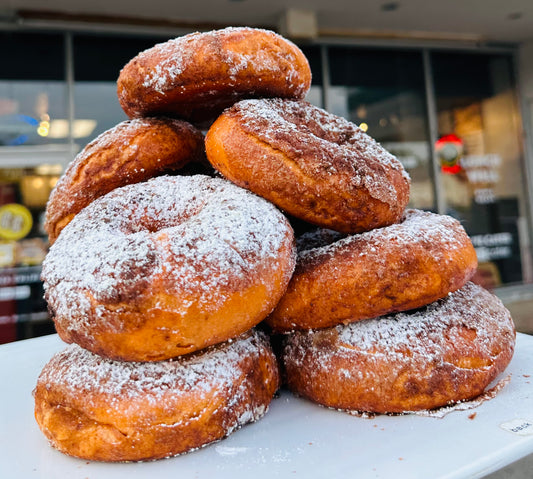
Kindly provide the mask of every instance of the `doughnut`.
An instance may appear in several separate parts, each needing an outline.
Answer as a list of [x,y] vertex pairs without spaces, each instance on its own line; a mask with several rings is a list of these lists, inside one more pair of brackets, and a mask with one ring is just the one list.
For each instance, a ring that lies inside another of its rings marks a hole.
[[382,413],[395,413],[431,409],[471,399],[482,394],[486,387],[506,368],[514,353],[515,331],[511,316],[498,298],[474,283],[467,283],[463,288],[421,309],[318,330],[296,331],[285,338],[281,358],[288,387],[297,394],[328,407],[351,411]]
[[356,233],[392,224],[400,220],[409,199],[410,179],[400,162],[354,124],[301,100],[274,99],[242,100],[227,110],[210,126],[205,139],[207,158],[216,170],[235,183],[269,200],[290,215],[321,227],[349,234]]
[[118,188],[92,202],[65,227],[43,262],[42,276],[46,299],[59,336],[68,343],[74,342],[95,353],[117,360],[138,361],[162,360],[189,353],[237,336],[262,321],[272,310],[285,290],[295,265],[295,253],[293,232],[286,218],[273,205],[224,179],[196,176],[160,176],[144,182]]
[[203,33],[198,32],[167,41],[138,54],[121,70],[117,83],[117,91],[120,104],[130,118],[162,114],[186,119],[194,123],[203,123],[214,119],[227,107],[241,99],[263,97],[304,98],[311,85],[311,73],[308,60],[297,46],[274,32],[260,29],[232,27]]
[[401,223],[346,237],[325,246],[299,251],[295,270],[285,294],[266,321],[274,331],[283,332],[295,329],[322,328],[372,318],[394,312],[418,308],[439,299],[460,288],[474,276],[477,266],[477,259],[474,247],[461,224],[452,217],[412,209],[408,209]]
[[177,455],[222,439],[243,425],[257,420],[264,415],[279,385],[279,374],[276,359],[264,334],[252,331],[234,341],[211,347],[201,352],[171,360],[147,363],[115,361],[98,356],[74,344],[53,356],[41,372],[34,390],[35,414],[38,425],[52,446],[66,454],[88,460],[107,461],[134,461],[158,459]]
[[54,188],[47,203],[44,226],[51,244],[56,240],[62,230],[78,212],[95,199],[120,186],[143,181],[157,175],[184,167],[187,163],[201,159],[204,150],[202,133],[191,125],[183,121],[164,118],[147,118],[121,122],[113,128],[101,134],[81,151],[69,166]]

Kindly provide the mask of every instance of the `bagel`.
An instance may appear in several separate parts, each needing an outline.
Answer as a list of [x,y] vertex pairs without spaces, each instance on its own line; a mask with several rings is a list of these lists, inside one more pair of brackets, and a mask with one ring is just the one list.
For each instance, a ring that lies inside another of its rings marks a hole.
[[286,288],[295,264],[293,232],[286,218],[270,203],[223,179],[198,176],[161,176],[145,182],[118,188],[91,203],[68,224],[51,248],[43,264],[42,275],[46,299],[58,333],[65,342],[75,342],[94,353],[115,359],[134,361],[156,361],[186,354],[235,337],[259,323],[271,312]]
[[89,460],[108,461],[134,461],[158,459],[183,453],[223,438],[245,424],[255,421],[265,413],[279,384],[279,375],[276,359],[264,334],[252,331],[234,341],[215,346],[202,352],[173,360],[150,363],[123,362],[106,359],[74,345],[54,355],[41,372],[34,390],[35,414],[39,427],[54,447],[66,454]]
[[120,104],[129,118],[162,114],[186,119],[194,123],[204,123],[216,118],[225,108],[242,98],[271,97],[304,98],[311,85],[311,72],[307,59],[298,47],[274,32],[260,29],[233,27],[209,32],[189,34],[157,45],[139,54],[124,66],[117,81],[117,91]]
[[[393,312],[403,311],[420,307],[439,299],[460,288],[474,276],[477,266],[476,252],[466,232],[458,221],[449,216],[409,209],[401,223],[346,237],[325,246],[299,251],[295,270],[286,292],[266,322],[275,332],[284,332],[296,329],[322,328],[372,318]],[[327,232],[315,239],[327,238]]]
[[147,180],[152,177],[182,168],[189,162],[200,160],[204,154],[203,136],[201,132],[186,122],[164,118],[147,118],[125,121],[101,134],[81,151],[69,166],[56,185],[49,198],[46,208],[44,228],[48,234],[50,243],[54,243],[63,228],[71,221],[74,216],[92,201],[118,187]]
[[409,199],[410,179],[400,162],[354,124],[303,101],[276,99],[244,100],[225,111],[211,126],[205,137],[207,158],[214,168],[231,181],[267,199],[289,214],[315,225],[345,233],[356,233],[392,224],[400,220]]
[[513,355],[515,342],[515,331],[511,316],[498,298],[479,286],[468,282],[462,289],[450,294],[445,298],[418,310],[318,330],[297,331],[286,336],[281,357],[288,387],[297,394],[328,407],[358,412],[395,413],[431,409],[474,398],[482,394],[485,389],[508,365]]

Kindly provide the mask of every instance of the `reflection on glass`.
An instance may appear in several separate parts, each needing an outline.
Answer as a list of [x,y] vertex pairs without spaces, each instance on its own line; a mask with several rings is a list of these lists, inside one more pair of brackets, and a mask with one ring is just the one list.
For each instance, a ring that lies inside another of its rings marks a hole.
[[[127,119],[118,101],[116,86],[116,81],[123,66],[138,53],[168,39],[160,37],[132,37],[113,35],[87,35],[77,34],[73,36],[74,70],[74,102],[75,120],[72,126],[75,141],[82,148],[100,134]],[[101,55],[102,50],[106,52],[105,56]]]
[[525,224],[526,204],[525,187],[522,181],[522,153],[517,118],[517,110],[511,57],[506,55],[440,52],[432,54],[432,62],[438,118],[438,130],[439,138],[435,146],[439,162],[447,212],[461,220],[471,237],[477,252],[480,265],[476,281],[489,288],[503,284],[530,280],[531,273],[526,266],[528,254],[527,247],[529,242]]
[[64,47],[63,36],[55,34],[43,35],[2,32],[0,36],[3,52],[10,52],[0,64],[0,146],[14,147],[19,146],[48,145],[52,143],[65,143],[67,138],[49,138],[50,122],[57,119],[67,119],[66,96],[66,85],[64,79]]
[[[73,125],[73,135],[77,144],[82,148],[94,138],[127,118],[120,106],[117,98],[116,81],[123,66],[132,58],[142,51],[164,41],[168,38],[158,37],[133,37],[119,36],[85,35],[80,34],[73,37],[75,78],[74,89],[74,107],[76,120]],[[322,108],[322,67],[319,47],[307,45],[301,48],[309,61],[312,73],[312,85],[306,100]],[[106,52],[105,58],[100,55],[102,51]]]
[[431,178],[430,149],[428,137],[428,127],[425,103],[425,92],[422,57],[420,52],[391,51],[345,47],[331,47],[328,51],[332,87],[328,91],[328,108],[331,112],[344,117],[357,124],[398,158],[410,174],[412,181],[410,206],[425,209],[434,209],[434,186]]
[[299,45],[299,47],[303,52],[307,59],[308,59],[312,75],[312,82],[311,87],[305,99],[314,105],[320,108],[324,108],[323,99],[323,89],[322,66],[320,47],[309,45]]
[[78,131],[73,131],[76,143],[82,148],[93,139],[100,134],[127,119],[119,104],[116,91],[116,82],[111,81],[107,82],[91,82],[77,81],[74,86],[74,98],[76,119],[72,129],[75,130],[78,124]]
[[50,128],[54,121],[66,121],[67,116],[65,83],[61,81],[10,81],[0,80],[0,146],[43,145],[54,143],[65,143],[69,140],[67,135],[54,137],[50,136]]

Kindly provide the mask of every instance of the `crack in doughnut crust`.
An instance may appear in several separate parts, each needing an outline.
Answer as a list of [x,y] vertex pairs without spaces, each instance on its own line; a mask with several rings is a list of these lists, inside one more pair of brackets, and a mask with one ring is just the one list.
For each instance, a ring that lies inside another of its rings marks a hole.
[[362,412],[395,413],[435,408],[476,397],[507,367],[514,353],[515,331],[511,316],[498,298],[481,287],[468,282],[463,288],[434,303],[420,309],[314,331],[296,331],[285,338],[282,360],[288,385],[294,392],[328,407]]
[[263,97],[304,98],[311,85],[311,72],[307,59],[298,47],[274,32],[261,29],[231,27],[224,29],[187,35],[157,45],[137,55],[121,70],[117,83],[117,90],[120,104],[129,118],[164,114],[202,123],[214,119],[227,107],[241,99]]
[[322,328],[421,307],[445,296],[450,292],[460,289],[475,273],[477,266],[477,257],[470,239],[460,223],[452,217],[418,210],[407,210],[404,219],[400,223],[356,235],[346,237],[325,246],[299,251],[295,270],[286,292],[266,322],[277,332],[285,332],[295,329]]
[[410,178],[399,161],[353,123],[303,101],[276,99],[242,100],[225,111],[213,124],[207,133],[205,141],[208,160],[225,177],[267,199],[295,217],[316,225],[345,233],[356,233],[388,225],[399,221],[409,200]]
[[51,244],[55,241],[64,227],[71,221],[74,216],[92,201],[118,187],[143,181],[155,176],[181,169],[190,162],[198,162],[204,158],[204,140],[201,132],[186,122],[165,118],[145,118],[122,122],[101,134],[84,148],[70,164],[54,188],[47,203],[45,227]]
[[34,391],[35,403],[35,415],[40,428],[54,447],[67,454],[91,460],[110,461],[130,461],[149,460],[177,455],[221,439],[243,425],[258,420],[266,411],[279,385],[278,365],[265,334],[253,330],[232,341],[172,360],[148,363],[115,361],[100,357],[76,345],[71,345],[51,358],[40,374]]
[[155,361],[185,354],[236,336],[262,321],[272,310],[285,290],[295,265],[294,233],[287,220],[273,205],[226,180],[197,175],[193,176],[158,177],[143,183],[118,188],[91,203],[68,224],[50,250],[44,262],[42,274],[46,298],[59,335],[67,342],[75,342],[95,353],[113,358],[134,361]]

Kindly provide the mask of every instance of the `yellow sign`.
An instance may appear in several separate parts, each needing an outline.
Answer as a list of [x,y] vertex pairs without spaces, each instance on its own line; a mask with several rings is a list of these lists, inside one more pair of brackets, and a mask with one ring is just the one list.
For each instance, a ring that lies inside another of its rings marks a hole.
[[24,238],[31,231],[33,223],[33,219],[30,211],[24,206],[19,204],[12,203],[0,206],[0,238],[10,240],[18,240]]

